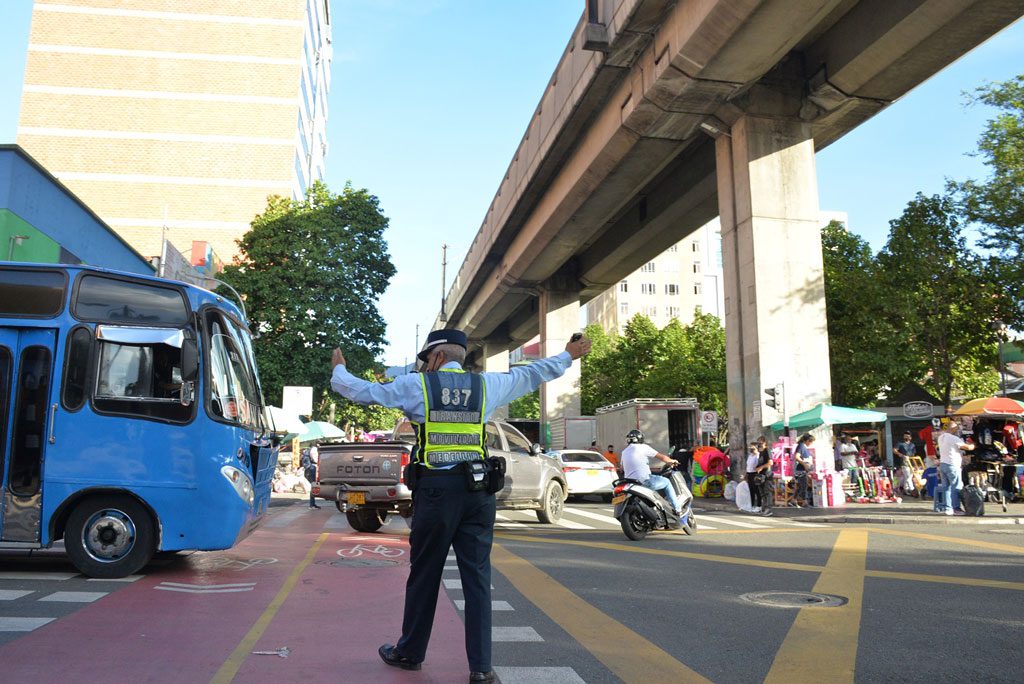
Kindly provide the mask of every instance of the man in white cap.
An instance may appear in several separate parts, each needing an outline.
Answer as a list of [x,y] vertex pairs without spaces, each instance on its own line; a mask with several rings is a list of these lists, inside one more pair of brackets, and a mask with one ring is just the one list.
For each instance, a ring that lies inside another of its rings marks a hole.
[[420,670],[429,641],[444,564],[449,548],[455,551],[465,598],[466,647],[472,683],[496,681],[491,665],[491,638],[490,557],[495,516],[495,487],[502,482],[495,464],[487,459],[485,425],[494,410],[556,378],[590,350],[591,341],[575,334],[561,354],[501,373],[468,373],[461,368],[467,353],[467,337],[461,330],[446,329],[430,332],[418,357],[423,364],[421,373],[400,376],[390,383],[381,384],[359,379],[347,371],[341,349],[333,350],[331,388],[354,402],[400,408],[415,425],[417,441],[404,479],[413,491],[414,510],[410,537],[410,572],[406,587],[402,634],[396,645],[386,644],[379,648],[379,655],[386,664],[408,670]]

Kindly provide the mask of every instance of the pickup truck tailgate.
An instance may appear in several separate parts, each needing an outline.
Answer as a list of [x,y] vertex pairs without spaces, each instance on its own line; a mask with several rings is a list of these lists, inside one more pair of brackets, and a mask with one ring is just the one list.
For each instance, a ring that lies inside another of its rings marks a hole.
[[319,482],[325,485],[343,483],[347,485],[366,486],[385,486],[399,484],[402,473],[403,458],[408,459],[409,445],[401,442],[377,442],[375,443],[351,443],[321,446],[319,450]]

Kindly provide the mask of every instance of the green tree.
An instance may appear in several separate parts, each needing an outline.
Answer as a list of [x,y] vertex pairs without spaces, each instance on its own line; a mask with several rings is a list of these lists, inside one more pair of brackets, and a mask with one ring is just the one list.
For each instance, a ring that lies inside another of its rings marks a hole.
[[892,221],[888,242],[878,257],[880,279],[889,292],[886,313],[902,323],[905,344],[916,354],[917,365],[906,368],[909,375],[922,377],[925,385],[946,404],[957,389],[977,386],[977,370],[986,367],[994,369],[995,345],[987,324],[997,285],[988,281],[984,261],[969,248],[964,234],[962,217],[951,195],[927,197],[919,193],[907,206],[901,217]]
[[919,367],[910,353],[899,317],[889,310],[890,283],[879,277],[879,265],[867,242],[847,229],[841,222],[833,221],[822,229],[822,244],[828,327],[832,398],[834,404],[850,406],[870,406],[886,387],[903,376],[916,378]]
[[509,403],[508,408],[508,414],[511,419],[540,420],[540,393],[537,389],[536,391],[522,396]]
[[1024,263],[1020,258],[1024,251],[1024,74],[1008,81],[988,84],[976,89],[970,99],[971,103],[994,107],[997,111],[995,117],[989,120],[978,142],[978,152],[991,174],[984,181],[970,180],[950,184],[959,194],[967,219],[981,223],[981,247],[990,251],[994,258],[989,261],[989,277],[1003,285],[991,308],[990,317],[1001,319],[1015,329],[1024,328]]
[[383,235],[388,223],[375,196],[347,185],[340,194],[332,194],[324,184],[316,181],[302,201],[271,197],[265,211],[254,219],[250,229],[238,242],[242,252],[240,263],[225,268],[223,279],[243,294],[252,327],[260,334],[254,345],[264,389],[270,402],[280,401],[282,385],[313,386],[314,396],[323,397],[328,389],[331,348],[339,346],[345,350],[350,369],[358,373],[372,368],[384,342],[385,324],[377,309],[377,302],[395,272]]

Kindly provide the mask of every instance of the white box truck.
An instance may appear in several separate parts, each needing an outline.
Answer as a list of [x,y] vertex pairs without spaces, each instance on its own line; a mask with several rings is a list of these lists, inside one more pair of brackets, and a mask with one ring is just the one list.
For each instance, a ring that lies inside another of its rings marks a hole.
[[589,449],[593,441],[597,439],[596,420],[595,416],[561,417],[551,423],[551,442],[552,448]]
[[618,454],[626,446],[625,437],[630,430],[638,429],[644,433],[646,443],[661,453],[670,454],[673,447],[688,441],[692,444],[699,444],[700,439],[699,424],[699,407],[696,398],[636,398],[596,409],[598,444],[602,450],[613,444]]

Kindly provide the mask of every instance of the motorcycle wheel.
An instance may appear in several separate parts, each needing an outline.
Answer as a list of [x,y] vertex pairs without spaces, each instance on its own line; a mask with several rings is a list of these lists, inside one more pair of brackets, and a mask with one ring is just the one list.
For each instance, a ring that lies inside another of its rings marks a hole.
[[639,507],[629,503],[624,511],[620,519],[620,524],[625,535],[629,539],[633,541],[640,541],[644,539],[649,531],[649,527],[648,523]]
[[697,530],[697,525],[695,515],[691,511],[683,528],[683,530],[686,534],[691,536],[696,534]]

